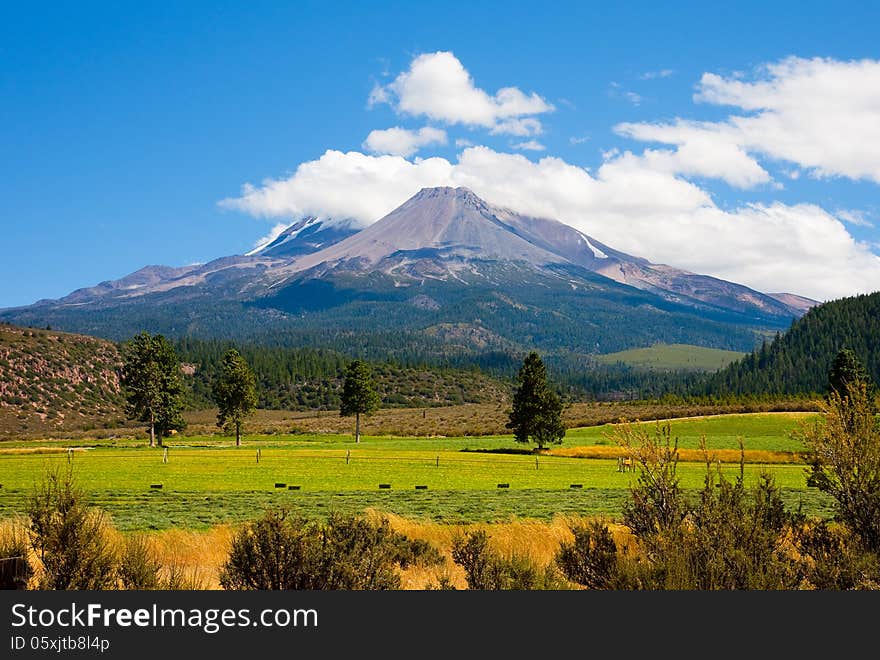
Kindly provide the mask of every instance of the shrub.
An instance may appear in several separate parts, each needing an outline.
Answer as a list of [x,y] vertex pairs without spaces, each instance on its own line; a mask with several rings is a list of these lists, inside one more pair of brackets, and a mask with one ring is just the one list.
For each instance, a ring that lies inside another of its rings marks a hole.
[[798,548],[805,558],[807,582],[815,588],[822,590],[841,590],[880,589],[880,557],[873,553],[865,551],[859,542],[853,542],[852,533],[844,527],[821,520],[806,524],[797,531]]
[[161,584],[160,579],[161,563],[149,543],[147,537],[141,534],[136,534],[126,538],[123,544],[117,567],[117,572],[120,588],[128,590],[150,590],[159,589]]
[[220,582],[224,589],[253,590],[380,590],[397,589],[401,586],[398,569],[419,561],[435,562],[441,559],[437,550],[423,542],[413,541],[391,529],[387,519],[375,522],[362,518],[333,513],[325,523],[290,515],[286,509],[274,509],[266,512],[263,517],[246,525],[234,536],[229,556],[221,571]]
[[49,472],[30,500],[28,513],[30,518],[29,536],[31,545],[41,564],[40,588],[54,590],[99,590],[112,587],[115,580],[115,559],[108,537],[106,524],[103,512],[89,507],[81,490],[74,484],[72,472],[69,468],[63,476],[58,470]]
[[832,496],[835,500],[837,519],[851,531],[853,541],[860,543],[863,549],[880,557],[880,427],[876,415],[876,404],[866,381],[847,384],[844,394],[833,390],[821,407],[822,418],[811,424],[806,424],[794,435],[807,446],[809,469],[808,484]]
[[[567,587],[552,565],[545,567],[538,566],[528,557],[514,554],[507,556],[501,556],[490,549],[488,536],[484,531],[479,530],[453,540],[452,556],[454,561],[464,569],[468,588],[472,590],[557,590]],[[446,586],[441,583],[440,588]]]
[[574,541],[570,543],[563,542],[555,555],[554,560],[566,578],[589,589],[618,589],[621,571],[618,562],[618,548],[607,525],[597,521],[573,527]]
[[763,474],[756,485],[746,489],[742,464],[737,479],[730,481],[707,461],[706,480],[695,501],[685,497],[675,476],[678,459],[677,443],[672,440],[667,426],[658,426],[653,435],[638,427],[623,426],[618,439],[638,461],[640,476],[624,509],[624,522],[631,532],[634,542],[632,552],[617,546],[606,525],[598,523],[574,529],[574,541],[561,546],[554,560],[568,579],[591,589],[652,589],[696,590],[793,589],[803,585],[804,567],[793,551],[790,532],[804,521],[799,517],[786,512],[779,491],[770,475]]
[[26,589],[34,571],[28,558],[29,548],[26,526],[18,521],[13,521],[11,525],[4,527],[0,533],[0,589],[10,589],[21,590]]

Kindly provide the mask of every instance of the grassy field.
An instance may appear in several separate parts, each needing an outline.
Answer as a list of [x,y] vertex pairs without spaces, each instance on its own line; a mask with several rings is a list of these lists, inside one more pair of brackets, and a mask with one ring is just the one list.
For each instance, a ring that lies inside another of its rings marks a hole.
[[634,349],[597,356],[598,361],[607,364],[622,363],[636,368],[663,371],[683,370],[692,371],[715,371],[742,357],[744,353],[683,344],[657,344],[650,347]]
[[[162,449],[147,449],[139,439],[109,439],[70,443],[62,440],[5,442],[0,450],[0,517],[23,512],[29,495],[48,469],[68,467],[67,446],[78,445],[71,462],[77,480],[96,504],[109,511],[119,529],[203,528],[255,517],[268,505],[285,503],[307,514],[322,515],[332,510],[356,512],[368,507],[431,521],[486,522],[525,516],[548,520],[558,513],[618,515],[635,474],[618,472],[614,456],[594,458],[532,454],[510,436],[454,437],[446,438],[367,436],[357,446],[350,436],[339,434],[245,436],[242,448],[235,448],[227,437],[201,436],[174,438],[165,464]],[[786,452],[792,460],[748,462],[744,472],[751,483],[763,469],[772,473],[793,506],[802,503],[807,511],[825,515],[829,503],[806,485],[804,467],[796,453],[804,448],[788,434],[812,413],[770,413],[673,420],[670,426],[683,451],[696,449],[703,434],[712,449],[736,449],[741,437],[747,452]],[[612,425],[569,430],[563,446],[552,451],[608,450],[616,447]],[[707,469],[698,455],[678,465],[683,488],[701,487]],[[725,463],[721,468],[732,477],[739,466]]]

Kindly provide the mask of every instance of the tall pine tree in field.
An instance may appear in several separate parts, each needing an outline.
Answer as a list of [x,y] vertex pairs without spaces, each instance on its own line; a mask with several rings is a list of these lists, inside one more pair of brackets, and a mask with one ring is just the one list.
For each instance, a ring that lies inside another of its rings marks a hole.
[[536,352],[531,352],[525,359],[517,375],[518,384],[513,396],[512,409],[509,414],[509,420],[505,427],[513,430],[516,441],[527,443],[531,441],[536,442],[538,452],[546,445],[562,443],[566,430],[562,420],[563,403],[556,393],[548,386],[546,368]]
[[179,360],[173,348],[163,336],[158,334],[154,336],[144,331],[135,336],[124,345],[121,381],[127,400],[127,414],[149,424],[150,446],[155,447],[158,433],[159,445],[163,436],[169,435],[172,430],[181,430],[186,426],[181,414],[184,394]]
[[241,446],[241,428],[244,420],[252,415],[256,407],[258,400],[256,389],[256,379],[245,359],[234,349],[228,349],[224,355],[221,373],[213,385],[212,393],[214,400],[218,407],[217,425],[229,432],[234,430],[236,439],[236,446]]
[[365,362],[360,360],[354,360],[346,368],[341,401],[340,416],[347,416],[356,415],[355,439],[358,444],[360,440],[360,414],[370,414],[379,407],[380,401],[369,365]]

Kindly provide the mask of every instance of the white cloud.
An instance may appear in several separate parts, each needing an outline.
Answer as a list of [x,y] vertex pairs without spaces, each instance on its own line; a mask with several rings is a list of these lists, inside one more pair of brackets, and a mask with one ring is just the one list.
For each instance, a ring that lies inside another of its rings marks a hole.
[[670,69],[661,69],[663,70],[651,71],[645,72],[639,75],[639,79],[644,80],[649,80],[666,78],[671,76],[674,74],[674,70]]
[[372,222],[386,214],[424,186],[452,185],[452,165],[444,158],[430,158],[411,161],[401,157],[386,155],[372,156],[357,152],[345,152],[328,150],[318,159],[300,164],[293,175],[286,178],[265,180],[259,187],[245,183],[239,197],[221,200],[221,207],[243,211],[254,216],[284,218],[312,215],[319,217],[355,218],[367,222]]
[[383,130],[372,130],[362,145],[371,153],[409,156],[415,153],[422,147],[434,145],[445,145],[447,141],[447,136],[445,131],[431,127],[424,127],[416,131],[397,127]]
[[584,136],[580,137],[572,136],[568,138],[570,144],[575,145],[582,144],[590,140],[590,136]]
[[375,83],[368,97],[367,107],[371,108],[379,104],[390,103],[390,97],[386,88],[377,83]]
[[677,145],[677,150],[645,150],[644,157],[646,166],[670,173],[719,178],[738,188],[748,188],[771,181],[770,175],[738,142],[735,134],[724,126],[702,122],[689,122],[680,120],[674,124],[623,123],[615,126],[615,132],[637,140]]
[[863,211],[855,209],[843,209],[836,212],[837,217],[848,224],[870,228],[874,227],[874,224],[867,219],[867,214]]
[[750,114],[732,114],[725,121],[701,123],[678,120],[672,123],[620,124],[616,130],[635,139],[677,145],[677,153],[686,150],[693,142],[701,152],[711,145],[717,145],[723,151],[708,161],[708,168],[701,170],[700,159],[683,158],[689,167],[678,171],[725,178],[733,184],[745,187],[766,181],[766,172],[761,176],[755,156],[760,155],[795,164],[815,177],[843,177],[880,182],[880,60],[841,61],[820,58],[806,59],[793,57],[761,68],[753,81],[737,75],[726,78],[712,73],[704,73],[694,97],[695,101],[738,107]]
[[527,94],[515,87],[503,87],[493,95],[475,86],[470,74],[452,52],[436,52],[419,55],[412,60],[409,70],[400,74],[390,83],[384,86],[376,85],[370,95],[369,104],[391,103],[398,112],[413,116],[423,116],[445,123],[487,128],[499,133],[528,130],[528,133],[512,133],[516,135],[534,135],[540,133],[540,122],[532,117],[527,129],[522,122],[527,117],[552,111],[554,107],[536,93]]
[[301,164],[293,175],[285,179],[265,181],[260,187],[244,186],[241,197],[220,202],[223,206],[262,216],[287,217],[308,213],[320,216],[354,217],[371,223],[388,213],[425,186],[467,186],[486,200],[525,213],[559,219],[620,250],[652,260],[746,284],[763,291],[789,291],[822,300],[880,289],[880,257],[872,254],[868,245],[855,241],[840,220],[816,205],[754,204],[726,210],[716,206],[709,195],[697,185],[651,163],[650,156],[611,152],[595,174],[550,155],[534,162],[521,155],[500,153],[486,147],[465,148],[455,164],[441,158],[408,160],[397,156],[371,156],[355,152],[327,151],[320,159]]
[[612,98],[622,98],[628,101],[635,106],[639,106],[643,99],[641,95],[630,90],[626,90],[620,83],[615,82],[611,82],[609,86],[608,95]]
[[512,144],[513,148],[521,150],[542,151],[546,150],[545,146],[539,142],[535,140],[530,140]]
[[473,146],[473,142],[467,139],[461,138],[455,139],[455,147],[462,148],[466,147]]
[[529,118],[513,118],[500,121],[493,126],[490,130],[490,134],[504,134],[523,137],[530,136],[539,135],[544,131],[541,123],[538,119],[527,117]]

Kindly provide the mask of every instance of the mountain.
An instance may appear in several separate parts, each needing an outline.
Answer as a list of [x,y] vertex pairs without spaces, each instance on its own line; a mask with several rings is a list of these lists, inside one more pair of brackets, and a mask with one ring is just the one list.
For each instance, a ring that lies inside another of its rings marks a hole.
[[777,394],[822,393],[826,390],[828,372],[837,353],[844,348],[852,349],[876,384],[880,382],[880,292],[833,300],[812,308],[783,334],[778,335],[773,341],[764,343],[752,353],[706,379],[697,388],[699,394]]
[[59,300],[0,311],[0,319],[25,325],[47,325],[123,340],[143,328],[172,336],[198,336],[289,345],[308,344],[387,359],[448,361],[451,357],[468,355],[492,362],[494,353],[508,355],[532,349],[588,356],[658,343],[686,343],[740,351],[751,350],[760,337],[786,327],[803,312],[803,300],[765,294],[734,283],[657,264],[623,253],[559,221],[526,216],[486,202],[466,188],[426,188],[368,227],[358,230],[354,221],[303,218],[269,244],[249,253],[182,268],[148,267],[120,280],[77,291]]
[[370,269],[390,274],[435,277],[449,276],[462,269],[475,273],[473,259],[524,262],[538,269],[555,264],[574,264],[636,288],[655,293],[668,300],[700,308],[711,307],[755,314],[788,317],[801,315],[803,299],[797,300],[797,306],[740,285],[662,265],[620,252],[565,224],[554,220],[530,217],[488,204],[467,188],[426,188],[385,217],[357,234],[298,260],[287,268],[291,273],[324,264],[333,264],[356,270]]
[[121,359],[116,345],[108,341],[80,335],[0,324],[0,435],[48,431],[60,428],[75,429],[124,419],[123,402],[120,392],[118,373]]
[[342,219],[322,219],[312,216],[308,216],[296,222],[288,227],[272,241],[249,252],[245,256],[294,257],[309,254],[336,243],[359,231],[364,225],[358,221],[350,218]]

